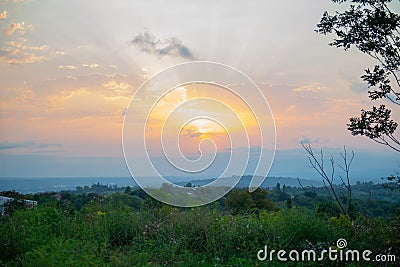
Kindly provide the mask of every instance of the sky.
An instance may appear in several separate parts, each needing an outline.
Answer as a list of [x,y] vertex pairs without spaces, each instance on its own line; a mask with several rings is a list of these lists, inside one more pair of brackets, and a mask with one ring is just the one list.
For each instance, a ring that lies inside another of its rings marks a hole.
[[[248,76],[260,89],[269,105],[276,131],[276,154],[269,175],[319,179],[308,165],[307,155],[300,143],[311,144],[316,151],[322,149],[328,158],[331,153],[338,163],[343,146],[356,153],[352,173],[355,180],[377,179],[399,171],[400,159],[397,153],[363,137],[352,137],[346,128],[348,118],[359,114],[361,108],[369,108],[372,104],[367,96],[368,88],[360,78],[365,68],[374,66],[374,61],[354,49],[344,51],[328,46],[332,36],[321,36],[314,31],[324,11],[333,12],[344,8],[327,0],[237,1],[134,1],[130,0],[100,1],[1,0],[0,11],[0,177],[41,177],[130,176],[124,160],[122,144],[123,121],[132,98],[142,84],[158,72],[177,64],[196,61],[211,61],[231,66]],[[184,125],[178,125],[179,117],[173,117],[168,129],[164,132],[166,140],[178,140],[183,156],[193,160],[199,157],[199,144],[205,155],[217,155],[223,160],[213,162],[218,166],[209,169],[207,176],[218,175],[228,152],[240,152],[244,147],[255,149],[261,145],[256,121],[250,111],[261,103],[249,108],[233,94],[216,86],[204,84],[188,84],[175,88],[156,103],[152,92],[137,101],[133,112],[142,112],[140,106],[155,104],[145,130],[139,124],[137,134],[131,137],[135,142],[145,138],[152,158],[156,160],[164,156],[160,144],[161,124],[174,109],[185,109],[181,114],[213,117],[228,124],[225,128],[216,122],[201,117]],[[229,149],[229,140],[244,128],[254,140],[250,145],[244,141]],[[148,174],[141,163],[148,156],[133,152],[136,162],[134,168],[142,175]],[[230,105],[235,116],[231,116],[224,106],[201,98],[221,99]],[[164,163],[157,164],[167,175],[183,175],[169,170]],[[400,5],[397,1],[392,8],[400,13]],[[391,114],[395,119],[400,117],[398,109]],[[172,158],[179,159],[179,155],[172,153]]]

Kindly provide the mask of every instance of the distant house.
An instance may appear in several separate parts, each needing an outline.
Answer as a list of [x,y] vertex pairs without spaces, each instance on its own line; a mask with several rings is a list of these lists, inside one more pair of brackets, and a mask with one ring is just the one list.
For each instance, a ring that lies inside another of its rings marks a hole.
[[5,208],[6,210],[5,204],[12,201],[13,200],[15,199],[8,197],[0,196],[0,208],[1,216],[4,216],[5,214]]
[[[1,216],[4,216],[6,213],[6,204],[14,200],[14,198],[7,197],[3,196],[0,196],[0,208]],[[37,206],[37,201],[21,199],[16,200],[20,203],[24,203],[25,207],[33,207]]]

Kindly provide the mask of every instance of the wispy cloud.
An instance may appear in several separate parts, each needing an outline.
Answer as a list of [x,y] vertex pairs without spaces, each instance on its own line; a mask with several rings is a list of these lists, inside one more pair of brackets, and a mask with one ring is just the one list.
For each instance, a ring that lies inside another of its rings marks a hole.
[[105,83],[103,83],[103,87],[109,90],[120,91],[125,91],[131,89],[131,86],[126,82],[118,82],[114,80],[112,80]]
[[300,86],[293,89],[293,92],[308,92],[317,93],[321,92],[324,88],[325,87],[318,85],[320,84],[315,83],[313,84]]
[[8,44],[0,49],[0,63],[5,62],[5,63],[16,64],[28,63],[39,62],[43,61],[47,58],[45,56],[40,54],[47,50],[48,50],[48,46],[44,45],[40,46],[29,46],[22,42],[11,41],[6,43]]
[[16,32],[17,32],[21,35],[24,35],[26,33],[25,24],[24,22],[19,22],[21,23],[12,23],[8,25],[7,32],[6,30],[7,35],[12,35]]
[[198,138],[204,135],[204,133],[199,132],[198,129],[197,129],[193,127],[189,128],[185,128],[183,132],[182,130],[181,136],[187,137],[190,138]]
[[70,65],[60,65],[62,66],[58,66],[58,69],[75,70],[78,68],[76,66]]
[[3,20],[5,20],[7,17],[7,12],[5,9],[4,11],[0,13],[0,21]]
[[45,148],[56,147],[60,147],[63,145],[61,144],[41,143],[39,143],[35,141],[25,141],[21,142],[4,142],[0,143],[0,150],[7,150],[23,148]]
[[94,68],[100,67],[99,66],[99,64],[91,63],[93,64],[82,64],[83,67]]
[[3,0],[4,5],[5,4],[12,3],[17,3],[30,2],[34,0]]
[[139,48],[146,53],[161,56],[165,56],[182,57],[188,59],[193,59],[195,58],[193,54],[189,48],[179,39],[174,37],[167,39],[162,40],[157,38],[154,34],[147,32],[141,32],[136,35],[130,43],[134,46]]
[[0,102],[2,116],[10,121],[20,119],[28,121],[27,118],[59,119],[64,118],[78,118],[81,116],[92,117],[92,118],[104,116],[119,116],[126,107],[133,93],[133,89],[140,85],[137,82],[137,76],[128,77],[122,73],[105,74],[93,73],[86,75],[81,75],[76,71],[60,70],[60,72],[66,72],[69,76],[48,79],[34,83],[28,82],[22,87],[13,87],[3,86]]
[[[70,75],[54,79],[48,79],[32,85],[33,89],[41,100],[50,96],[57,96],[62,92],[66,93],[67,95],[80,89],[85,88],[97,94],[104,96],[120,96],[121,94],[125,96],[131,96],[133,85],[137,85],[134,80],[121,73],[106,74],[94,73],[86,75],[80,75],[78,71],[76,76]],[[69,66],[76,67],[71,65]]]
[[319,143],[320,139],[318,138],[317,138],[314,140],[311,139],[305,136],[303,136],[301,140],[299,141],[300,145],[302,142],[302,144],[306,144]]
[[12,0],[13,3],[16,3],[29,2],[33,0]]

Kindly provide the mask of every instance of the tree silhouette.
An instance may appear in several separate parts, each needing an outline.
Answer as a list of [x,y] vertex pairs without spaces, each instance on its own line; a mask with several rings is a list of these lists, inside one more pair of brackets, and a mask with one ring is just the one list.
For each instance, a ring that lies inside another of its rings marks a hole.
[[[388,99],[397,109],[400,105],[400,15],[393,12],[391,4],[392,0],[331,0],[335,3],[342,4],[350,3],[348,9],[343,12],[337,12],[333,15],[328,14],[328,11],[324,13],[317,27],[316,32],[325,35],[335,33],[336,37],[329,45],[347,50],[354,45],[360,51],[370,56],[376,60],[377,64],[371,69],[367,68],[364,75],[360,77],[369,85],[369,98],[373,101],[384,99]],[[400,141],[396,137],[395,133],[398,123],[391,119],[391,110],[383,104],[378,107],[374,107],[370,110],[362,109],[360,117],[352,117],[348,125],[348,129],[352,135],[364,135],[369,138],[380,144],[385,145],[400,153]]]

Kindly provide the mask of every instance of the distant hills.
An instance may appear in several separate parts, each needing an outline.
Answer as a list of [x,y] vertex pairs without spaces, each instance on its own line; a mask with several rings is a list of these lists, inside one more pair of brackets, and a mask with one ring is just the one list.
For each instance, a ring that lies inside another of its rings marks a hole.
[[[308,179],[300,179],[289,177],[267,177],[264,181],[260,187],[265,188],[275,187],[278,182],[281,186],[300,187],[299,182],[300,180],[301,185],[305,187],[310,186],[319,187],[324,185],[321,181],[310,180]],[[235,187],[242,188],[246,188],[248,187],[253,176],[247,175],[241,178]],[[210,183],[217,179],[202,179],[188,181],[193,185],[196,186],[203,186]],[[189,182],[181,182],[176,183],[179,185],[183,186]],[[228,178],[219,178],[222,179],[230,179]]]
[[[55,178],[50,178],[0,178],[0,191],[14,190],[23,193],[33,193],[49,191],[73,190],[78,186],[82,187],[97,184],[107,185],[115,187],[124,187],[128,186],[132,187],[136,187],[137,185],[133,179],[129,177],[103,177],[79,178],[75,177]],[[275,187],[278,182],[282,186],[284,185],[292,187],[300,187],[297,178],[283,177],[267,177],[261,185],[262,188],[266,188]],[[165,177],[174,184],[184,186],[188,183],[190,183],[195,186],[203,186],[210,183],[216,179],[207,178],[190,180],[190,179],[184,177],[170,176],[172,177]],[[319,187],[324,184],[320,181],[305,179],[299,179],[303,187],[310,186]],[[249,186],[252,176],[243,176],[239,181],[236,186],[240,188],[245,188]],[[151,180],[157,180],[147,176],[150,186],[159,187],[154,182],[153,186]],[[220,178],[222,183],[224,179],[226,179],[228,185],[228,179],[232,179],[232,177],[226,177],[228,178]]]

